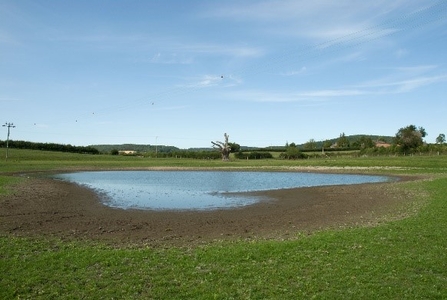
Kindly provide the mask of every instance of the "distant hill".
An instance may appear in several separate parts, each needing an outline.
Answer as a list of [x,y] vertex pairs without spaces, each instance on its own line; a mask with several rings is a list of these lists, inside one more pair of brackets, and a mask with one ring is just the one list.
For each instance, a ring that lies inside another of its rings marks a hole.
[[[394,142],[393,141],[394,137],[390,136],[369,135],[363,134],[356,134],[358,135],[353,135],[345,136],[348,140],[351,145],[356,141],[363,137],[369,138],[373,141],[377,141],[380,140],[390,144]],[[335,137],[337,138],[334,138],[322,141],[316,141],[316,146],[317,148],[321,148],[324,142],[329,142],[332,144],[336,143],[340,137]],[[302,148],[304,147],[306,143],[298,145],[301,149]]]
[[[147,152],[153,152],[157,151],[161,153],[166,153],[177,151],[211,151],[215,150],[211,147],[207,148],[208,147],[197,148],[181,149],[175,146],[163,145],[137,144],[104,144],[100,145],[89,145],[102,153],[109,153],[113,150],[123,151],[127,150],[134,151],[142,153]],[[371,138],[374,141],[381,140],[388,143],[392,143],[394,137],[389,136],[369,135],[351,135],[346,137],[351,144],[363,137]],[[261,150],[268,151],[283,151],[285,145],[279,145],[277,146],[271,146],[263,148],[250,146],[241,146],[240,150],[245,151]],[[339,137],[334,138],[322,141],[315,141],[316,148],[321,148],[323,144],[327,141],[332,144],[336,143]],[[296,145],[301,148],[304,148],[305,144]]]
[[154,152],[156,151],[162,153],[167,153],[177,151],[197,151],[195,152],[204,151],[213,151],[214,149],[210,147],[208,148],[205,147],[201,148],[195,148],[181,149],[175,146],[163,145],[138,144],[137,144],[103,144],[99,145],[89,145],[102,153],[109,153],[113,150],[124,151],[135,151],[140,153],[149,152]]
[[[380,140],[388,143],[392,143],[394,138],[393,136],[385,136],[373,135],[357,134],[359,135],[354,135],[346,136],[350,142],[354,142],[358,140],[362,137],[364,137],[372,139],[373,141],[377,141]],[[335,138],[331,140],[334,141],[338,140],[339,137]]]
[[146,152],[156,151],[161,152],[170,152],[179,150],[179,148],[172,146],[161,145],[129,144],[104,144],[100,145],[91,145],[89,146],[95,148],[102,153],[109,153],[113,150],[124,151],[128,150],[132,151],[141,152],[141,153]]

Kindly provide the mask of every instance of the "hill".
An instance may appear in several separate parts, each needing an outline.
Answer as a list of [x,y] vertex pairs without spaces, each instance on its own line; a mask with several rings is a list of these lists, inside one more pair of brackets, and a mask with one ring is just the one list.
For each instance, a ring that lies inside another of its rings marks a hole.
[[[142,153],[145,152],[155,152],[166,153],[183,150],[186,151],[212,151],[214,148],[208,147],[181,149],[175,146],[163,145],[137,144],[104,144],[100,145],[91,145],[88,147],[92,147],[103,153],[109,153],[113,150],[124,151],[134,151]],[[374,141],[380,140],[384,141],[388,143],[392,143],[393,137],[388,136],[370,135],[351,135],[346,137],[351,145],[356,141],[363,137],[369,138]],[[282,151],[286,145],[280,145],[278,146],[271,146],[263,148],[250,146],[242,146],[239,148],[243,151],[261,150],[270,151]],[[338,141],[339,137],[323,141],[315,141],[315,148],[321,148],[324,143],[329,143],[333,144]],[[300,148],[305,148],[306,143],[298,145],[296,145]]]
[[[352,135],[346,136],[344,137],[348,140],[351,145],[362,138],[368,138],[372,140],[373,141],[380,141],[378,140],[388,143],[393,143],[393,141],[394,137],[390,136],[386,136],[372,135],[356,134],[358,135]],[[316,148],[321,148],[324,143],[328,143],[333,144],[337,143],[340,137],[336,137],[338,138],[334,138],[323,141],[316,141]],[[304,148],[306,144],[305,142],[304,144],[298,145],[300,148]]]
[[180,149],[174,146],[161,145],[139,144],[103,144],[99,145],[89,145],[102,153],[109,153],[113,150],[124,151],[134,151],[142,153],[145,152],[168,152],[177,151]]

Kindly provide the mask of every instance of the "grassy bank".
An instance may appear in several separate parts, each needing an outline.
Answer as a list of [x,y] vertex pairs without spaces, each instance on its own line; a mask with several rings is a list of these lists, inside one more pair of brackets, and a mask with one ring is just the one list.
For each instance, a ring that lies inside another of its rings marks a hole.
[[[328,230],[309,235],[297,233],[294,239],[286,241],[253,241],[217,242],[202,246],[175,248],[150,248],[142,246],[132,246],[116,248],[91,242],[68,242],[54,239],[36,238],[19,238],[7,235],[0,236],[0,299],[78,299],[82,298],[95,299],[101,298],[112,299],[290,299],[443,299],[447,293],[447,196],[446,157],[391,157],[387,158],[362,158],[325,161],[317,160],[295,161],[231,162],[231,167],[284,167],[307,166],[362,167],[393,167],[392,173],[430,174],[431,180],[400,183],[396,188],[410,191],[414,198],[413,206],[405,212],[411,216],[401,220],[384,222],[379,226],[371,228],[353,228],[341,230]],[[230,166],[221,162],[145,160],[136,162],[135,158],[114,158],[92,156],[92,161],[69,155],[58,161],[46,158],[34,159],[11,160],[0,165],[7,172],[49,170],[68,167],[77,168],[102,166],[106,168],[129,167],[175,166],[210,167]],[[7,192],[10,177],[4,175],[5,181],[0,181]],[[385,168],[379,172],[391,172]]]

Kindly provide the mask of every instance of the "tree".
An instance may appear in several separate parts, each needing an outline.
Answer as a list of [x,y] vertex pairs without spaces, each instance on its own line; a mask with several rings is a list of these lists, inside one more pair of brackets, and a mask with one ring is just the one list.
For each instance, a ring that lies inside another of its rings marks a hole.
[[328,140],[325,140],[323,143],[323,149],[327,149],[331,147],[332,146],[332,142]]
[[224,161],[228,161],[229,159],[229,155],[231,151],[231,148],[228,142],[229,135],[226,133],[224,134],[225,140],[225,142],[216,141],[216,142],[211,141],[212,145],[213,143],[213,148],[219,149],[220,153],[221,152],[223,162]]
[[345,135],[345,133],[342,133],[337,141],[337,144],[338,148],[348,148],[350,147],[350,143],[348,139]]
[[443,145],[446,141],[446,139],[445,134],[439,134],[439,135],[436,139],[436,144],[438,144]]
[[310,139],[309,141],[305,143],[304,148],[304,149],[309,150],[315,150],[317,148],[317,144],[315,140],[314,139]]
[[375,144],[371,138],[366,136],[361,136],[358,140],[353,143],[353,146],[362,149],[368,148],[372,148],[376,145]]
[[281,153],[280,157],[287,159],[301,159],[306,158],[306,155],[302,153],[296,145],[295,143],[292,143],[286,147],[286,149],[285,153]]
[[231,147],[230,148],[232,153],[234,153],[239,152],[241,147],[240,146],[240,145],[236,143],[231,143],[231,142],[227,144]]
[[401,147],[402,150],[405,154],[412,151],[423,145],[423,138],[428,135],[423,127],[418,128],[414,125],[409,125],[409,126],[398,129],[400,130],[396,133],[395,140],[395,144]]

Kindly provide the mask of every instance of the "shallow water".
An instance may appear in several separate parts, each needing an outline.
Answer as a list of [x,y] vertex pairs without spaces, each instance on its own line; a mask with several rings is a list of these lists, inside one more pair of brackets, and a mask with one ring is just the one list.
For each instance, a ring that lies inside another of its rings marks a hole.
[[128,209],[175,210],[204,210],[241,207],[264,200],[259,197],[248,197],[241,195],[228,194],[233,193],[316,186],[357,184],[390,181],[389,177],[381,176],[342,174],[331,174],[287,172],[198,171],[96,171],[59,174],[55,178],[77,183],[95,190],[102,195],[106,205],[117,208]]

